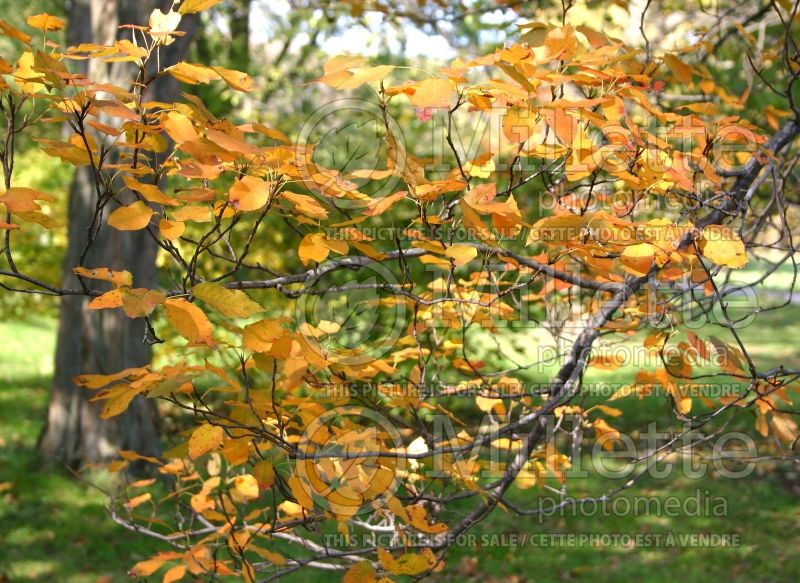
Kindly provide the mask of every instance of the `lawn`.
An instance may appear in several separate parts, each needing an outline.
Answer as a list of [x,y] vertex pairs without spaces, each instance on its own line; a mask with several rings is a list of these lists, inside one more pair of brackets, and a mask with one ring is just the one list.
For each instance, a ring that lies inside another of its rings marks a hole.
[[54,322],[2,323],[0,329],[3,344],[0,350],[0,485],[0,582],[108,583],[129,580],[125,573],[133,563],[152,554],[158,548],[153,542],[131,534],[109,520],[105,512],[105,498],[101,493],[76,480],[65,471],[38,471],[35,450],[36,441],[44,419],[52,367],[51,356],[54,344]]
[[[540,523],[536,518],[522,519],[500,510],[474,530],[477,539],[455,547],[448,558],[448,569],[433,579],[447,581],[578,581],[592,583],[615,581],[706,583],[712,577],[732,582],[793,582],[800,571],[796,532],[800,532],[800,503],[781,472],[757,472],[747,479],[725,480],[711,473],[695,481],[676,474],[672,480],[646,480],[620,495],[634,501],[634,497],[725,499],[726,517],[681,513],[676,516],[635,515],[567,516],[549,518]],[[0,323],[3,344],[0,356],[0,582],[106,583],[129,580],[124,573],[133,563],[159,550],[159,545],[116,526],[105,516],[103,495],[61,471],[39,472],[34,449],[46,408],[55,323],[48,322]],[[766,364],[794,356],[799,339],[792,323],[800,317],[800,308],[793,307],[781,314],[767,312],[742,333]],[[646,548],[628,544],[582,544],[572,548],[533,546],[528,542],[505,546],[495,535],[535,534],[674,534],[674,544]],[[645,419],[665,413],[663,403],[631,398],[614,402],[627,413],[614,424],[623,430],[637,430]],[[688,546],[677,537],[689,533],[737,534],[739,543],[728,547]],[[599,494],[616,482],[595,477],[572,481],[570,495]],[[333,581],[339,577],[317,572],[290,576],[289,581]],[[541,491],[536,488],[512,492],[513,499],[528,506]],[[598,378],[613,376],[618,381],[633,377],[634,368],[602,372]]]

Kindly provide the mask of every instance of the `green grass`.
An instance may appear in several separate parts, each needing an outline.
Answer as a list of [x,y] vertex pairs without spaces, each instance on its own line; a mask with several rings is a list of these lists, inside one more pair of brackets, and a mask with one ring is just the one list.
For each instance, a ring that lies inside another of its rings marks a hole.
[[[619,496],[632,500],[641,496],[691,498],[700,492],[702,498],[723,497],[727,503],[727,516],[719,518],[705,515],[653,516],[591,516],[569,515],[544,519],[520,518],[500,509],[473,530],[479,542],[482,535],[548,533],[621,533],[630,534],[733,533],[741,535],[739,546],[724,548],[665,546],[639,549],[627,546],[548,548],[471,545],[453,547],[445,570],[431,579],[445,581],[531,581],[544,582],[579,581],[589,583],[635,580],[642,583],[708,583],[710,577],[732,583],[756,581],[778,583],[795,581],[800,569],[800,557],[796,552],[800,518],[798,499],[780,478],[781,474],[764,470],[742,480],[725,480],[711,473],[701,479],[689,480],[677,472],[668,480],[644,480]],[[124,573],[133,563],[163,549],[155,542],[121,529],[106,517],[104,496],[63,472],[38,470],[35,445],[46,411],[55,323],[0,323],[0,432],[0,575],[0,581],[31,582],[104,583],[129,580]],[[759,315],[757,322],[741,331],[746,342],[753,347],[759,365],[770,366],[781,361],[791,365],[800,334],[792,324],[800,319],[800,307],[794,306],[787,310]],[[653,418],[666,419],[667,410],[662,400],[626,398],[613,402],[625,415],[610,421],[622,431],[634,431]],[[602,493],[619,482],[596,476],[570,481],[570,496]],[[629,367],[614,371],[600,371],[588,380],[632,381],[636,370]],[[511,500],[531,507],[543,492],[536,488],[512,491]],[[316,571],[287,577],[289,581],[337,581],[340,576]],[[456,511],[469,511],[466,503]]]
[[159,548],[153,542],[130,533],[112,522],[106,515],[104,495],[76,480],[65,472],[38,470],[35,444],[45,416],[51,370],[51,356],[54,343],[54,322],[0,324],[0,338],[4,339],[0,353],[0,481],[3,485],[0,494],[0,581],[23,582],[105,583],[129,581],[125,571],[135,562],[150,555]]

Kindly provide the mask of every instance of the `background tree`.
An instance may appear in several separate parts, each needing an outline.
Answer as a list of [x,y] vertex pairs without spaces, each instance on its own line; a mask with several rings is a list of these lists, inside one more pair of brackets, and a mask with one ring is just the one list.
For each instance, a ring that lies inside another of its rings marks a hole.
[[[87,316],[85,296],[64,296],[61,301],[55,370],[46,426],[40,438],[40,451],[45,461],[63,463],[75,468],[109,459],[120,449],[130,449],[157,456],[161,450],[156,409],[152,402],[136,398],[130,409],[116,421],[105,422],[99,418],[100,408],[89,400],[89,395],[73,382],[73,378],[85,371],[108,372],[149,363],[151,358],[151,343],[146,339],[147,329],[144,320],[134,321],[112,313],[96,313]],[[155,262],[157,245],[143,233],[122,233],[100,228],[104,212],[92,213],[110,185],[101,183],[90,167],[77,168],[70,190],[68,218],[68,242],[64,263],[62,287],[79,287],[83,285],[72,270],[75,265],[102,264],[120,268],[124,265],[140,283],[156,286],[157,276]],[[132,30],[118,27],[127,23],[145,24],[156,5],[168,11],[172,2],[128,0],[103,1],[76,0],[69,5],[67,42],[74,46],[84,43],[112,43],[117,39],[130,41]],[[89,61],[85,74],[123,87],[131,78],[130,65],[126,62],[110,64]],[[163,51],[164,64],[180,61],[195,33],[194,19],[184,20],[185,35]],[[178,86],[174,79],[166,78],[155,82],[148,98],[169,102],[177,96]],[[93,245],[87,245],[87,232]]]

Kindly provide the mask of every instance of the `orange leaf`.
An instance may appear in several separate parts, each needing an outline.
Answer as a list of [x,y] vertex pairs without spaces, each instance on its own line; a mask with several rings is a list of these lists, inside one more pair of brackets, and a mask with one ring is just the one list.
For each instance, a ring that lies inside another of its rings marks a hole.
[[173,583],[183,578],[186,572],[186,565],[178,565],[171,568],[165,573],[161,583]]
[[240,211],[253,211],[261,208],[268,202],[273,184],[254,176],[245,176],[240,180],[236,181],[231,188],[229,192],[229,200],[232,207]]
[[157,556],[146,560],[141,561],[135,564],[133,568],[129,571],[129,575],[133,577],[146,577],[152,575],[156,571],[168,560],[179,558],[180,554],[176,552],[170,553],[161,553]]
[[122,297],[122,292],[118,289],[114,289],[92,299],[86,307],[91,310],[115,308],[123,306]]
[[166,69],[166,71],[179,81],[185,83],[194,85],[203,83],[203,84],[220,79],[220,75],[212,68],[200,65],[184,62],[180,62]]
[[249,474],[244,474],[236,477],[234,481],[234,489],[245,498],[251,500],[257,498],[259,495],[259,485],[255,477]]
[[179,7],[179,13],[183,14],[200,12],[210,8],[221,2],[223,0],[184,0]]
[[251,90],[253,83],[253,79],[248,74],[235,70],[228,69],[218,66],[212,67],[220,76],[225,83],[230,87],[238,91],[247,92]]
[[632,274],[638,276],[643,276],[648,273],[655,260],[655,248],[651,245],[647,243],[631,245],[625,248],[620,257],[620,261],[625,269]]
[[211,343],[212,331],[212,325],[203,311],[193,304],[183,299],[168,299],[165,304],[166,308],[167,318],[174,328],[184,337],[191,342],[204,343]]
[[65,23],[63,19],[44,13],[30,16],[27,19],[28,25],[39,30],[50,31],[56,31],[60,30],[64,27]]
[[151,493],[144,493],[128,500],[124,505],[127,510],[132,510],[143,503],[151,499],[152,496]]
[[194,430],[188,442],[188,454],[191,459],[195,459],[219,447],[223,441],[224,435],[224,431],[222,427],[205,423]]
[[132,285],[132,275],[128,270],[114,271],[104,267],[92,268],[76,267],[72,269],[75,274],[88,278],[111,282],[118,287]]
[[284,191],[280,194],[281,198],[289,200],[293,205],[295,210],[300,213],[315,219],[324,219],[328,218],[328,212],[317,200],[310,196]]
[[293,475],[287,481],[293,496],[301,506],[308,510],[314,510],[314,502],[309,492],[309,488],[305,486],[299,477]]
[[471,245],[463,244],[453,244],[445,250],[445,255],[453,259],[456,267],[466,264],[477,256],[477,249]]
[[687,84],[691,82],[693,77],[693,71],[692,67],[688,65],[674,55],[666,53],[663,58],[665,63],[677,80],[682,83]]
[[31,40],[31,36],[17,29],[13,26],[3,19],[0,19],[0,31],[4,35],[8,37],[13,38],[27,44]]
[[[121,391],[113,397],[108,399],[104,408],[100,415],[101,419],[109,419],[125,412],[133,399],[135,397],[142,391],[138,388],[126,387],[123,386]],[[113,387],[110,391],[116,390]]]
[[154,212],[148,205],[141,201],[137,201],[130,205],[120,207],[111,213],[108,218],[108,224],[116,229],[125,231],[132,230],[139,230],[145,228],[149,223]]
[[298,251],[300,259],[304,265],[308,265],[310,261],[320,262],[326,259],[330,253],[330,249],[324,245],[325,235],[322,233],[307,234],[301,241]]
[[186,116],[176,111],[172,111],[165,114],[162,118],[161,124],[164,129],[171,139],[179,145],[190,141],[197,140],[199,136],[190,119]]
[[343,583],[373,583],[376,579],[376,573],[374,568],[369,561],[363,561],[357,563],[351,567],[343,577]]
[[372,199],[369,203],[367,210],[365,210],[363,214],[367,216],[378,216],[393,206],[398,202],[406,197],[408,193],[405,191],[401,191],[394,194],[380,198]]
[[776,436],[782,441],[789,443],[793,443],[798,437],[798,428],[797,424],[789,414],[777,412],[773,412],[771,419],[771,425]]
[[173,241],[181,237],[185,229],[185,223],[178,221],[172,221],[164,219],[161,219],[158,224],[159,230],[163,237],[169,241]]
[[179,203],[176,199],[163,193],[155,184],[148,184],[142,183],[130,176],[124,176],[123,181],[130,190],[140,193],[143,198],[149,202],[159,204],[178,206]]
[[244,347],[257,352],[266,352],[270,350],[275,342],[283,336],[284,332],[280,325],[279,320],[269,319],[265,319],[246,326],[243,335],[243,343]]
[[14,213],[35,211],[41,208],[35,201],[38,200],[44,200],[48,201],[53,200],[52,196],[29,188],[13,187],[0,196],[0,204],[4,204],[9,212]]

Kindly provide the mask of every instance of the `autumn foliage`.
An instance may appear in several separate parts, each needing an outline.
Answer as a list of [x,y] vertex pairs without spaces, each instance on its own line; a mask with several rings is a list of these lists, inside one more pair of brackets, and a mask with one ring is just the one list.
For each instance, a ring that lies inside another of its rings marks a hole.
[[[166,343],[154,365],[101,375],[92,370],[74,380],[102,405],[102,418],[114,418],[136,399],[155,399],[185,414],[191,424],[160,460],[124,450],[108,469],[121,475],[132,460],[150,464],[154,477],[128,482],[111,506],[115,520],[165,542],[165,551],[132,567],[131,574],[173,581],[214,572],[256,581],[261,575],[315,567],[339,569],[350,582],[444,570],[450,543],[494,511],[527,514],[525,494],[566,483],[574,457],[569,435],[613,450],[618,399],[664,399],[687,434],[703,429],[707,435],[728,417],[745,411],[774,448],[791,447],[797,438],[790,368],[763,370],[740,340],[728,314],[719,275],[744,268],[762,243],[759,225],[775,219],[791,232],[780,189],[771,181],[790,163],[784,153],[799,131],[794,110],[772,130],[742,114],[749,95],[720,87],[695,55],[710,49],[705,40],[683,51],[652,56],[590,28],[533,23],[522,26],[520,41],[431,72],[376,63],[346,54],[327,61],[317,83],[321,96],[360,96],[381,129],[382,153],[374,167],[343,170],[323,163],[314,146],[253,120],[216,118],[199,98],[186,94],[173,104],[151,101],[147,89],[161,77],[171,76],[186,86],[209,84],[247,94],[255,84],[247,74],[206,63],[183,62],[159,69],[159,51],[179,34],[182,15],[207,9],[216,2],[185,0],[175,12],[154,12],[147,27],[131,26],[128,41],[63,47],[46,39],[64,23],[45,14],[30,17],[27,32],[0,21],[1,32],[16,43],[18,54],[0,60],[0,105],[10,128],[1,151],[6,188],[0,197],[6,266],[0,276],[9,286],[55,295],[86,295],[89,310],[118,310],[147,322],[147,342]],[[161,287],[139,288],[124,266],[74,264],[81,286],[71,290],[30,276],[12,260],[15,233],[47,224],[46,203],[54,197],[13,180],[15,135],[31,135],[48,155],[91,170],[96,190],[95,214],[84,244],[91,248],[100,230],[146,231],[160,249]],[[586,370],[618,368],[625,359],[603,349],[621,341],[659,364],[600,400],[584,401]],[[498,356],[491,343],[530,336],[554,309],[561,313],[554,352],[531,348],[524,362]],[[73,62],[129,63],[129,86],[116,86],[73,72]],[[695,304],[708,312],[721,303],[722,334],[692,324]],[[734,393],[710,397],[697,390],[709,376],[738,384]],[[706,97],[701,101],[670,101],[661,98],[689,85]],[[62,140],[40,138],[36,131],[46,123],[69,128]],[[351,536],[354,543],[337,548],[324,542],[327,533]],[[407,140],[401,124],[423,129],[425,140]],[[282,248],[264,235],[279,229],[286,233]],[[795,250],[786,234],[777,243],[789,258]],[[662,456],[682,444],[676,439],[650,455]],[[798,24],[787,16],[786,40]],[[797,80],[796,61],[785,79]]]

